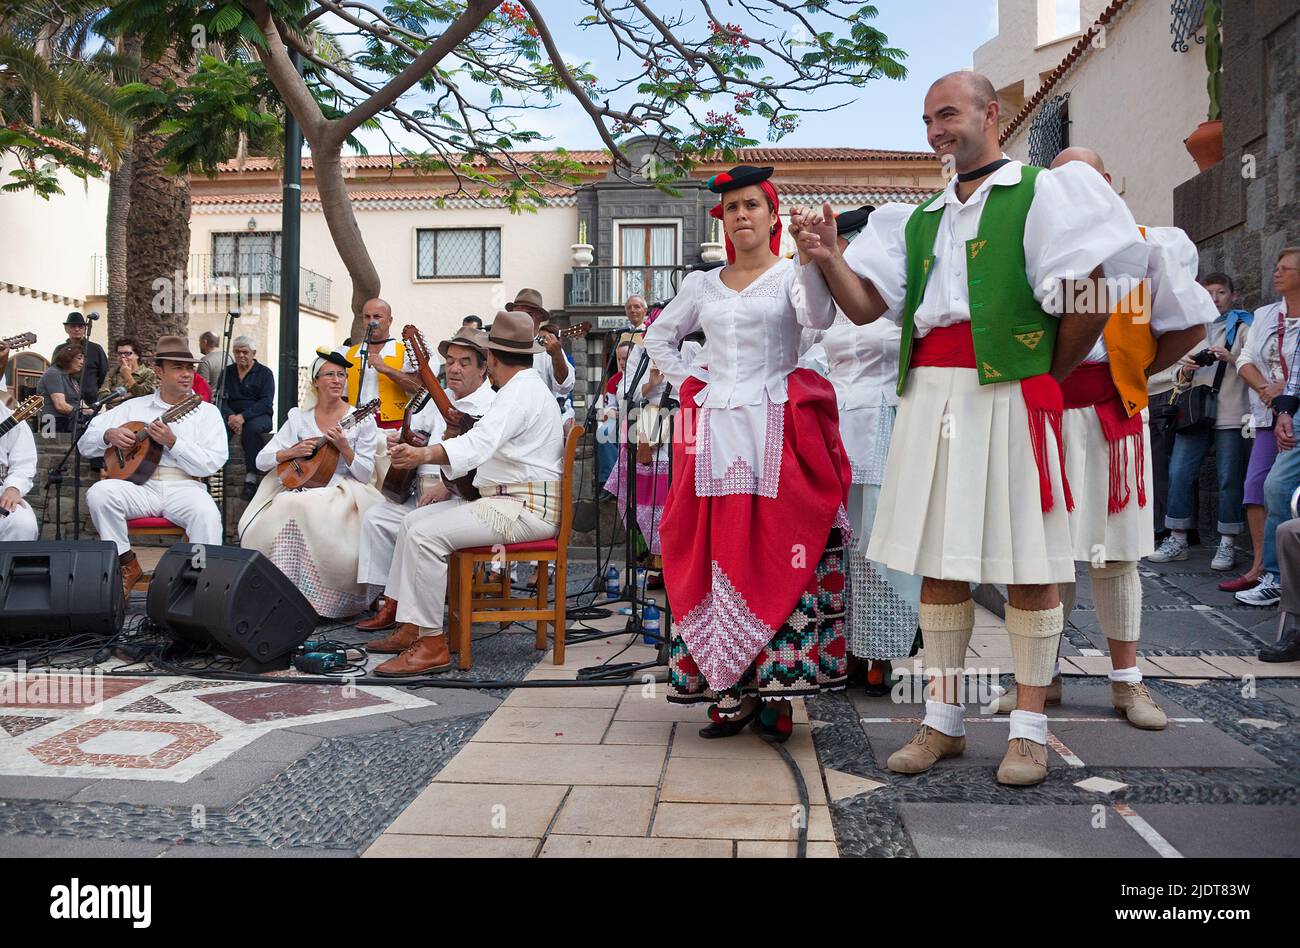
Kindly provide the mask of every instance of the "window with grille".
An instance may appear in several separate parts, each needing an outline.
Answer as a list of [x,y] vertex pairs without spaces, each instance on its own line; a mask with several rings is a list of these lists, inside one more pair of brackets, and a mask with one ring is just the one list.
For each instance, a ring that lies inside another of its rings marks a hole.
[[1041,167],[1048,167],[1058,154],[1069,146],[1068,128],[1070,123],[1068,111],[1068,101],[1071,94],[1067,92],[1045,102],[1032,123],[1029,132],[1029,164]]
[[267,259],[275,259],[277,269],[281,246],[281,232],[244,232],[212,233],[212,276],[240,276],[251,273],[260,273],[267,269]]
[[500,277],[501,233],[499,228],[446,228],[417,230],[417,260],[416,279]]

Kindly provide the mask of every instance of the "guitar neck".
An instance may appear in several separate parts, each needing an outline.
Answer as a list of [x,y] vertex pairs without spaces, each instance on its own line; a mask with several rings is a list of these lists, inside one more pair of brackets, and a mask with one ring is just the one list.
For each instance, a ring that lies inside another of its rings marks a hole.
[[21,419],[12,416],[0,423],[0,438],[2,438],[11,430],[16,426]]
[[444,420],[449,421],[453,407],[451,401],[436,376],[429,363],[427,355],[422,344],[413,343],[412,347],[415,352],[419,376],[424,386],[433,400]]

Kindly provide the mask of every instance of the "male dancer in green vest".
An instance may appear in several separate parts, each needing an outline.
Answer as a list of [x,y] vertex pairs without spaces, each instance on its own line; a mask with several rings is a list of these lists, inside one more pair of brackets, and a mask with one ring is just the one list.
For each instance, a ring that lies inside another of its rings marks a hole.
[[924,115],[930,144],[954,175],[945,190],[921,206],[887,205],[875,211],[864,233],[840,255],[829,205],[818,215],[795,212],[791,227],[801,250],[820,264],[810,279],[823,279],[843,311],[859,325],[884,315],[902,325],[898,416],[868,556],[892,568],[924,576],[919,613],[929,686],[926,714],[912,741],[889,758],[888,767],[898,773],[919,773],[965,750],[961,676],[975,618],[970,583],[1002,583],[1008,586],[1007,624],[1018,688],[1007,750],[996,775],[1003,785],[1033,785],[1047,778],[1047,719],[1042,712],[1063,623],[1057,583],[1073,580],[1073,558],[1067,513],[1072,501],[1064,474],[1060,382],[1093,347],[1109,315],[1104,278],[1140,279],[1145,273],[1147,251],[1132,216],[1099,174],[1079,162],[1050,172],[1002,157],[999,145],[999,106],[993,85],[983,76],[963,71],[940,78],[927,92]]

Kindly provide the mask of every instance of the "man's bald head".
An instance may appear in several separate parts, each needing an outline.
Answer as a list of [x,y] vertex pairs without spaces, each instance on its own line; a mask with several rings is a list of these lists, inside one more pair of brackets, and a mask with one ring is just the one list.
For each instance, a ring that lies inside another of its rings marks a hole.
[[[392,321],[392,315],[391,306],[381,298],[374,298],[367,301],[364,305],[361,314],[367,329],[367,338],[374,340],[385,339],[389,337]],[[370,330],[371,324],[375,325],[375,330]]]
[[970,99],[971,104],[977,109],[983,110],[991,103],[997,101],[997,93],[991,81],[984,75],[968,70],[961,70],[944,75],[934,82],[930,88],[930,93],[942,86],[951,85],[962,90]]
[[1050,168],[1057,169],[1068,163],[1077,161],[1088,165],[1099,173],[1110,183],[1111,177],[1106,170],[1102,159],[1098,152],[1089,148],[1075,146],[1063,149],[1051,163]]

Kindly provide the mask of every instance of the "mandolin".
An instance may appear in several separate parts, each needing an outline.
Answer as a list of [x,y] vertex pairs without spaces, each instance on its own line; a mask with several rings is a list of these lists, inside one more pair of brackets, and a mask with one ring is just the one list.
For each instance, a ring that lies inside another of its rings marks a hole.
[[[316,439],[312,453],[304,458],[293,458],[277,465],[277,475],[286,490],[322,487],[326,486],[336,471],[340,457],[339,449],[323,436]],[[380,399],[372,399],[341,420],[338,425],[345,431],[378,411],[380,406]]]
[[[125,480],[138,485],[146,483],[159,466],[164,448],[162,444],[151,438],[147,431],[148,423],[141,421],[131,421],[119,426],[133,433],[136,442],[130,449],[122,449],[110,446],[104,456],[105,462],[104,477]],[[164,412],[156,421],[169,424],[191,413],[204,403],[202,397],[196,393],[190,393],[181,401]]]
[[[416,356],[420,378],[422,383],[447,423],[449,430],[462,434],[470,429],[478,419],[454,409],[450,399],[442,387],[430,365],[429,352],[426,341],[414,325],[406,325],[403,330],[403,340]],[[443,481],[451,492],[469,502],[479,498],[479,492],[473,485],[474,470],[465,475],[451,480],[443,473]],[[457,411],[460,423],[452,422],[452,411]],[[455,435],[446,433],[443,440]]]
[[[35,416],[43,406],[44,400],[42,396],[36,395],[27,398],[16,408],[11,416],[0,423],[0,438],[3,438],[6,434],[20,423],[24,422],[27,418]],[[0,516],[8,516],[10,512],[0,507]]]
[[0,338],[0,346],[6,347],[10,350],[17,350],[33,346],[37,341],[37,337],[34,333],[26,332],[7,338]]
[[[414,490],[418,468],[401,469],[390,465],[381,487],[381,492],[396,503],[405,503]],[[431,397],[427,391],[421,390],[411,400],[405,409],[398,441],[404,444],[415,444],[413,437],[412,420],[425,406]]]

